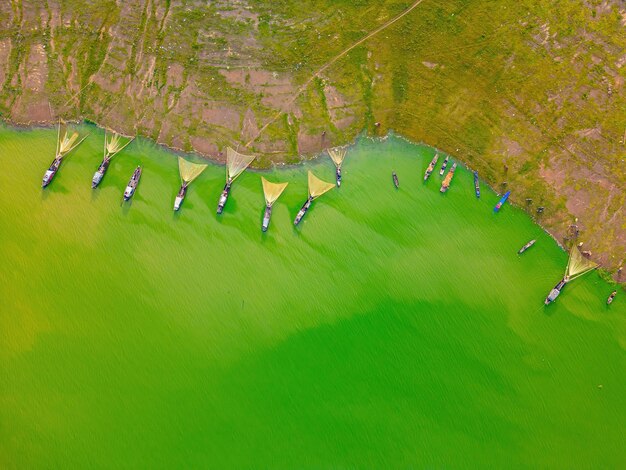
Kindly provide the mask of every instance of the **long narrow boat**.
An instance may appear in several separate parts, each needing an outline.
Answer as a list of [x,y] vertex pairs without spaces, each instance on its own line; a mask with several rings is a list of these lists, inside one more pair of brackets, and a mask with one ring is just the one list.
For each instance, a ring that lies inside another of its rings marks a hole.
[[607,305],[610,305],[613,301],[617,293],[616,289],[615,291],[613,291],[607,299]]
[[434,170],[435,167],[437,163],[439,157],[438,152],[437,152],[431,161],[424,175],[424,181],[428,180],[428,179]]
[[442,166],[440,170],[440,176],[443,176],[447,167],[449,159],[449,156],[446,156],[442,164]]
[[509,197],[511,192],[509,191],[507,191],[496,205],[494,208],[494,212],[499,212],[502,207]]
[[528,249],[535,244],[536,240],[534,239],[532,240],[531,240],[527,243],[518,251],[518,255],[520,255],[526,251]]
[[62,162],[62,156],[57,156],[53,161],[48,169],[45,173],[42,182],[42,189],[48,186],[56,174]]
[[184,180],[175,199],[174,206],[174,211],[178,211],[180,208],[182,203],[185,198],[189,182],[185,181]]
[[399,181],[396,173],[394,172],[392,172],[392,177],[394,185],[396,188],[397,190],[399,187]]
[[225,186],[220,196],[220,198],[218,202],[217,213],[217,214],[221,214],[222,213],[230,193],[231,187],[233,180],[229,177],[226,182]]
[[476,171],[473,172],[474,176],[474,180],[475,192],[477,198],[480,198],[480,190],[478,172]]
[[440,190],[440,192],[445,193],[449,188],[457,166],[457,163],[455,162],[446,176],[443,181]]
[[564,277],[550,292],[548,296],[546,298],[544,302],[545,305],[548,305],[553,302],[557,298],[561,291],[568,281]]
[[138,185],[142,172],[141,166],[138,166],[133,173],[125,190],[123,195],[124,201],[128,201],[134,194]]
[[110,158],[104,158],[104,159],[99,166],[92,179],[92,189],[94,189],[99,185],[103,178],[105,173],[109,166],[110,162]]
[[297,214],[297,215],[294,221],[294,225],[298,225],[311,206],[313,199],[312,195],[311,197],[310,195],[302,207]]

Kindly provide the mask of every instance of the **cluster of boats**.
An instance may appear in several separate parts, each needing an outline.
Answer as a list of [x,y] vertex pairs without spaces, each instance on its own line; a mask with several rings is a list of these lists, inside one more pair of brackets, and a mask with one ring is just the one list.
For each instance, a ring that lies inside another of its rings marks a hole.
[[[455,161],[443,180],[441,185],[440,192],[444,193],[448,191],[457,166]],[[435,169],[439,158],[438,152],[436,152],[433,158],[427,168],[424,175],[424,181],[428,180]],[[445,174],[448,164],[449,160],[449,156],[446,156],[442,164],[439,174],[441,177]]]
[[[309,195],[294,219],[294,225],[298,225],[312,206],[315,199],[336,186],[340,187],[342,179],[341,168],[346,152],[345,148],[329,150],[329,154],[336,166],[335,183],[328,183],[321,180],[309,171],[308,176]],[[571,251],[565,275],[554,287],[545,299],[546,306],[554,301],[567,283],[598,266],[583,256],[576,246]],[[227,148],[227,174],[226,183],[218,201],[217,213],[222,214],[234,181],[256,157],[241,154],[229,148]],[[43,177],[42,188],[47,187],[57,173],[65,157],[82,142],[87,136],[79,140],[76,132],[69,136],[67,129],[61,137],[61,126],[59,125],[56,155]],[[124,142],[122,137],[116,133],[108,137],[105,132],[104,157],[93,176],[91,186],[94,190],[100,185],[110,165],[112,158],[132,142],[133,138],[129,138]],[[186,196],[189,185],[208,165],[190,162],[179,156],[179,166],[182,182],[174,202],[174,211],[179,210]],[[273,204],[285,188],[288,183],[272,183],[262,178],[266,202],[262,224],[262,231],[267,231],[270,223]],[[136,191],[142,174],[142,168],[139,164],[134,171],[123,193],[123,200],[127,201],[132,198]],[[442,182],[440,192],[445,193],[449,188],[458,164],[454,162]],[[436,152],[424,175],[424,182],[429,179],[436,167],[440,155]],[[478,172],[473,171],[475,196],[480,199],[480,190]],[[510,191],[507,191],[495,206],[493,211],[498,212],[510,196]],[[523,254],[537,242],[534,238],[518,250],[518,255]],[[450,159],[446,156],[439,171],[440,177],[445,174]],[[394,187],[399,188],[399,181],[396,172],[391,172]],[[612,303],[618,291],[612,291],[606,302],[608,306]]]

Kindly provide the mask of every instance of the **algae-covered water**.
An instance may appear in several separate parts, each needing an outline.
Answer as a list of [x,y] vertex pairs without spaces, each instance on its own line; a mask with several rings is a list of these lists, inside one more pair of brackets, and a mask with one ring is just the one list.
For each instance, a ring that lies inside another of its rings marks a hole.
[[[604,302],[613,288],[594,273],[567,285],[557,303],[545,309],[542,299],[563,274],[567,255],[521,211],[507,204],[499,215],[491,211],[498,197],[484,186],[481,200],[475,199],[471,172],[459,167],[448,194],[440,195],[438,171],[426,185],[421,178],[434,150],[392,137],[383,143],[362,139],[350,151],[344,165],[344,184],[319,199],[297,230],[291,222],[306,197],[306,172],[310,167],[322,179],[333,180],[333,165],[328,157],[301,166],[265,173],[266,178],[291,183],[276,204],[269,233],[259,230],[264,206],[259,173],[247,172],[236,182],[222,217],[214,213],[224,180],[224,167],[213,165],[192,184],[180,214],[171,211],[179,180],[175,156],[141,139],[115,158],[99,189],[90,190],[91,178],[100,161],[103,133],[90,126],[91,136],[64,163],[49,189],[41,190],[41,178],[54,153],[56,130],[0,131],[0,466],[6,468],[185,468],[200,467],[223,468],[621,468],[626,460],[626,299],[620,294],[609,309]],[[145,165],[142,180],[132,204],[120,205],[123,189],[137,163]],[[532,237],[538,243],[520,258],[515,252]],[[392,187],[391,169],[399,173],[400,189]]]

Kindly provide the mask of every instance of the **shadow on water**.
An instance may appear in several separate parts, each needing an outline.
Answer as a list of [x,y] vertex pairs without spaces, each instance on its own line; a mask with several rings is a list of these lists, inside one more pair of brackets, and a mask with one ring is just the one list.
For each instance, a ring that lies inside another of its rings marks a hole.
[[100,196],[100,194],[101,190],[99,186],[95,188],[92,188],[91,191],[91,201],[93,202],[97,201]]

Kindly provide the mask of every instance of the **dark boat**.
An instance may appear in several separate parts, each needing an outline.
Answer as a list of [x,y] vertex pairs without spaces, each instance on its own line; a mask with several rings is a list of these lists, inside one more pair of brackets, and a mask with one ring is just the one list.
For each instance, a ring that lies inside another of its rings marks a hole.
[[42,182],[42,189],[48,186],[56,174],[62,162],[62,156],[59,156],[54,159],[49,168],[45,173]]
[[313,197],[309,196],[309,197],[304,204],[298,213],[294,221],[294,225],[298,225],[302,219],[309,209],[313,200]]
[[448,162],[449,160],[449,156],[446,156],[443,162],[442,166],[440,170],[440,176],[443,176],[447,167]]
[[607,305],[610,305],[613,301],[617,293],[617,292],[615,289],[610,295],[607,300]]
[[499,211],[505,202],[506,202],[510,195],[510,191],[507,191],[494,208],[494,212],[499,212]]
[[339,187],[341,186],[342,176],[341,171],[341,167],[337,167],[336,170],[336,183],[337,187]]
[[123,198],[125,202],[126,201],[133,197],[139,182],[142,172],[141,166],[138,166],[134,171],[132,175],[124,192]]
[[518,255],[520,255],[526,251],[528,249],[535,244],[536,240],[534,239],[527,243],[518,251]]
[[431,161],[424,175],[424,181],[426,181],[430,176],[434,170],[435,167],[437,163],[439,156],[437,152]]
[[267,231],[269,226],[272,212],[272,206],[267,204],[264,213],[262,225],[262,231],[265,232]]
[[174,207],[174,211],[178,211],[186,195],[187,189],[189,183],[185,181],[184,180],[175,199]]
[[229,178],[227,181],[222,193],[221,193],[219,201],[218,200],[217,214],[221,214],[227,201],[231,188],[232,183],[232,179]]
[[392,176],[393,182],[397,190],[399,187],[399,181],[396,173],[394,172],[392,172]]
[[548,305],[556,299],[567,282],[564,277],[551,291],[544,301],[545,305]]
[[475,192],[477,198],[480,198],[480,190],[478,172],[476,171],[473,172],[474,176],[474,180]]
[[94,189],[99,185],[102,180],[104,175],[108,168],[110,163],[110,159],[109,158],[105,158],[99,166],[92,179],[92,189]]

